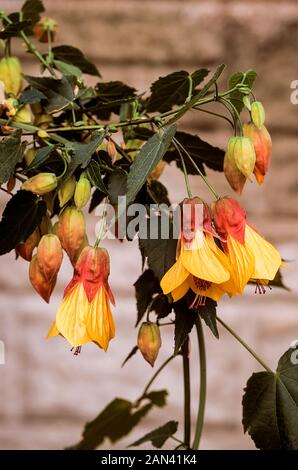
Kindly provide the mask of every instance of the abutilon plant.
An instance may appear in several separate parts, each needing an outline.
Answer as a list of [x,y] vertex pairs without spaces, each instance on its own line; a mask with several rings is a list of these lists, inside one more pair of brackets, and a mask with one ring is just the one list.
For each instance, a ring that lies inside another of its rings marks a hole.
[[[219,65],[213,73],[204,67],[193,71],[175,71],[153,82],[149,92],[144,93],[120,81],[104,81],[97,67],[75,46],[53,44],[59,27],[53,18],[41,17],[44,8],[40,0],[25,1],[19,14],[10,15],[0,10],[1,27],[0,38],[4,44],[4,56],[0,60],[0,188],[7,202],[0,223],[0,254],[15,253],[18,263],[27,261],[29,278],[33,288],[48,304],[55,288],[62,262],[71,262],[73,276],[65,290],[48,335],[59,337],[47,344],[54,352],[59,339],[77,355],[82,349],[82,360],[87,359],[86,343],[95,343],[99,355],[114,354],[117,349],[117,318],[121,315],[121,299],[112,314],[114,295],[109,283],[110,261],[106,247],[106,209],[109,203],[116,211],[111,224],[119,237],[120,218],[136,203],[143,205],[146,224],[159,224],[164,214],[168,214],[169,233],[165,239],[160,229],[154,236],[141,237],[140,223],[135,224],[134,234],[126,233],[128,241],[138,236],[144,270],[135,284],[138,334],[129,315],[125,317],[131,328],[132,350],[125,359],[124,364],[138,352],[156,371],[140,395],[134,402],[117,397],[93,421],[89,422],[74,449],[94,449],[108,437],[113,443],[131,431],[152,409],[166,405],[167,390],[151,390],[154,381],[170,362],[182,358],[184,424],[172,419],[132,445],[148,442],[160,446],[167,441],[177,448],[198,449],[202,436],[207,389],[207,355],[204,338],[206,327],[218,338],[220,326],[233,336],[254,358],[264,370],[249,377],[243,398],[243,426],[259,449],[298,449],[298,391],[298,366],[291,362],[291,348],[283,355],[274,372],[264,361],[218,314],[222,297],[232,302],[254,283],[257,292],[284,287],[281,270],[285,265],[278,250],[253,227],[253,212],[248,222],[243,205],[231,195],[220,195],[212,183],[212,169],[223,173],[234,192],[241,195],[248,179],[260,191],[253,178],[261,185],[270,167],[272,142],[265,124],[265,108],[252,91],[257,73],[252,70],[236,72],[229,77],[227,87],[222,80],[226,65]],[[233,126],[226,131],[226,151],[205,141],[197,135],[183,131],[183,116],[193,110],[207,111],[215,120],[223,118]],[[174,218],[171,213],[168,192],[161,177],[165,167],[173,161],[181,172],[181,184],[185,185],[185,197],[179,206],[181,218],[176,238]],[[29,76],[19,58],[10,54],[15,40],[20,40],[41,67],[41,76]],[[195,421],[191,415],[190,383],[199,368],[200,391],[195,399],[198,403],[198,414]],[[87,215],[101,204],[104,209],[96,239],[86,230],[91,220]],[[162,364],[159,354],[165,343],[164,328],[173,331],[174,353]],[[193,195],[189,177],[194,174],[210,192],[210,200]],[[193,328],[197,330],[198,352],[189,346]],[[126,196],[126,205],[119,209],[118,196]],[[100,389],[105,379],[102,374],[94,378]],[[89,86],[86,74],[98,80],[95,86]],[[107,414],[110,423],[102,430]],[[119,242],[119,253],[126,248]],[[248,329],[252,320],[247,318]],[[91,400],[89,395],[80,398]],[[115,381],[120,379],[115,371]]]

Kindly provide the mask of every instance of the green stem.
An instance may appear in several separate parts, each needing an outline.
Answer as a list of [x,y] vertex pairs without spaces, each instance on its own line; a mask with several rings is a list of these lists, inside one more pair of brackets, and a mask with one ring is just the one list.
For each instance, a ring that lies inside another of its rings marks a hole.
[[216,199],[220,199],[220,197],[213,187],[210,184],[207,179],[203,174],[199,167],[198,167],[193,159],[183,145],[174,137],[173,140],[184,152],[191,162],[205,183]]
[[190,368],[189,353],[188,338],[182,346],[183,373],[184,383],[184,442],[188,448],[190,447],[191,431],[191,403],[190,380]]
[[191,198],[192,197],[192,193],[189,180],[187,171],[185,163],[184,158],[180,149],[175,140],[173,138],[173,143],[176,149],[179,154],[181,160],[184,176],[187,193],[189,198]]
[[199,351],[200,361],[200,394],[198,412],[194,439],[192,449],[197,450],[199,447],[200,442],[204,423],[205,407],[206,401],[207,377],[206,356],[204,336],[201,319],[199,316],[196,323],[197,334],[198,338]]
[[[9,126],[13,128],[21,129],[25,131],[27,131],[27,135],[33,135],[37,133],[39,131],[44,129],[39,128],[39,127],[24,123],[12,121],[13,122],[9,122]],[[54,133],[51,133],[50,138],[55,141],[59,143],[65,144],[69,144],[68,140]],[[8,121],[4,119],[0,119],[0,125],[7,125]],[[45,131],[48,133],[48,130]]]
[[196,107],[194,107],[195,110],[203,112],[220,118],[224,119],[233,127],[234,127],[234,123],[227,117],[219,113],[214,112],[200,108]]
[[149,389],[155,380],[162,371],[176,356],[177,355],[172,355],[160,366],[149,381],[144,390],[141,396],[137,401],[138,404],[144,397],[147,393]]
[[238,341],[259,363],[264,369],[271,373],[274,373],[270,368],[257,354],[238,334],[221,319],[217,316],[217,321]]

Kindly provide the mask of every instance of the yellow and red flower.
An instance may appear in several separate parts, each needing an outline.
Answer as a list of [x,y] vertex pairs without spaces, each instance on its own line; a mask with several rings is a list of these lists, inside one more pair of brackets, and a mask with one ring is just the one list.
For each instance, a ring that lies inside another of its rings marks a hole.
[[230,262],[230,279],[221,286],[225,290],[231,295],[241,294],[249,280],[255,280],[260,291],[264,292],[264,285],[275,278],[277,272],[282,264],[281,256],[274,246],[264,239],[246,220],[246,214],[237,201],[229,197],[225,197],[220,199],[213,204],[214,223],[219,234],[225,240],[222,244]]
[[114,305],[114,297],[108,282],[110,267],[108,252],[102,248],[88,246],[83,249],[75,266],[73,278],[65,289],[63,300],[58,310],[55,321],[47,337],[61,334],[73,347],[78,348],[82,345],[88,342],[93,342],[106,351],[110,340],[115,336],[115,328],[110,306],[110,302]]
[[[161,280],[161,287],[165,295],[171,293],[174,301],[176,301],[183,297],[190,288],[197,295],[191,307],[197,307],[205,304],[206,297],[217,300],[226,292],[220,285],[229,280],[230,276],[227,257],[214,241],[215,232],[211,223],[211,214],[208,206],[201,200],[197,197],[189,199],[185,199],[182,204],[182,212],[183,220],[177,254],[177,260]],[[202,212],[201,223],[198,215],[198,209]],[[190,209],[185,217],[185,210],[187,207]]]

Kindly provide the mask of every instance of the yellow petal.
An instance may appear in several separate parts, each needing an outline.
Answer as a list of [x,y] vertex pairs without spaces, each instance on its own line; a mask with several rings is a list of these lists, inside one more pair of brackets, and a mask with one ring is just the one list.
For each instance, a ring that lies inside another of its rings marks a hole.
[[160,284],[164,294],[171,293],[182,284],[183,284],[189,275],[189,272],[186,270],[181,261],[181,257],[179,257],[172,267],[168,270],[161,280]]
[[87,325],[87,331],[90,338],[100,347],[106,351],[108,347],[109,342],[115,335],[115,328],[113,318],[110,307],[109,301],[106,293],[103,287],[100,287],[98,291],[90,305],[88,320]]
[[91,341],[90,337],[87,335],[86,326],[88,315],[89,306],[90,306],[82,283],[79,283],[70,293],[65,296],[58,310],[56,317],[56,325],[58,330],[69,342],[74,347],[79,346]]
[[171,293],[174,302],[175,302],[181,299],[188,291],[190,287],[190,281],[189,281],[192,276],[188,276],[188,278],[179,286],[174,289]]
[[228,257],[230,261],[230,278],[228,282],[222,284],[221,287],[227,292],[232,295],[242,294],[244,289],[252,275],[254,267],[254,257],[252,251],[245,245],[243,245],[232,237],[230,235],[227,242],[228,248]]
[[282,262],[281,257],[279,253],[274,246],[267,241],[253,229],[247,225],[245,235],[245,244],[252,252],[254,256],[255,261],[255,265],[254,270],[251,277],[255,279],[262,279],[273,280],[278,270],[281,266]]
[[208,289],[204,290],[198,288],[192,276],[191,275],[190,282],[190,286],[194,293],[203,296],[210,298],[216,301],[218,301],[224,294],[225,293],[223,289],[218,285],[212,283],[210,287]]
[[56,325],[56,322],[54,321],[48,333],[46,338],[48,339],[49,338],[54,336],[58,336],[60,333]]
[[221,255],[215,251],[213,244],[209,245],[209,238],[204,235],[202,239],[200,230],[196,234],[195,238],[188,248],[182,243],[180,257],[183,264],[187,271],[188,271],[196,277],[205,280],[219,284],[229,280],[230,274],[226,267],[221,263]]

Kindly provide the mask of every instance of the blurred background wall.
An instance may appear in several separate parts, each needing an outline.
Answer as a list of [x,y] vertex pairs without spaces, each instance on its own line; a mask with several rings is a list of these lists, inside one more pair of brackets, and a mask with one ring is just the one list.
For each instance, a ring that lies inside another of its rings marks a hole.
[[[176,70],[185,69],[190,71],[203,66],[214,68],[224,61],[227,65],[226,77],[236,70],[256,69],[259,75],[256,85],[256,94],[264,102],[267,112],[267,124],[274,140],[272,168],[261,190],[254,184],[247,184],[242,200],[248,211],[250,221],[278,246],[284,258],[292,261],[284,276],[291,289],[290,293],[274,290],[265,296],[255,296],[249,289],[244,297],[230,301],[226,299],[220,304],[219,314],[229,323],[274,367],[278,358],[298,336],[297,288],[298,258],[297,228],[298,200],[297,172],[298,168],[297,131],[298,106],[290,103],[291,82],[298,79],[298,1],[263,1],[117,0],[44,0],[48,14],[56,18],[59,24],[57,43],[74,45],[82,49],[98,66],[105,80],[119,79],[143,91],[158,77]],[[77,441],[84,423],[92,418],[115,396],[136,399],[152,372],[138,355],[121,370],[120,363],[136,341],[134,291],[132,285],[140,273],[141,263],[136,244],[105,242],[111,254],[111,283],[117,299],[115,313],[117,336],[106,355],[92,345],[85,347],[80,357],[73,357],[63,339],[44,340],[61,298],[63,289],[72,274],[66,259],[55,294],[49,306],[37,297],[29,285],[26,261],[15,261],[13,252],[1,258],[0,282],[1,295],[0,336],[6,347],[6,364],[0,366],[0,449],[43,449],[61,448]],[[250,439],[241,432],[241,394],[248,377],[259,366],[221,329],[219,342],[206,330],[208,354],[208,398],[202,447],[206,449],[254,448]],[[181,419],[182,402],[181,363],[179,357],[157,381],[155,389],[169,386],[169,406],[146,417],[137,431],[114,447],[121,448],[169,419]],[[206,117],[203,113],[194,112],[185,119],[184,128],[217,145],[225,146],[230,130],[222,123]],[[168,167],[161,179],[169,186],[172,201],[178,201],[185,195],[182,175],[173,167]],[[196,411],[198,368],[195,341],[192,337],[193,419]],[[158,364],[173,350],[173,332],[164,327],[163,336],[164,345]],[[232,193],[223,177],[210,171],[209,176],[220,193]],[[13,49],[21,55],[26,71],[32,73],[39,72],[30,55],[25,55],[21,46]],[[193,192],[210,199],[199,177],[192,177]],[[16,0],[1,0],[1,8],[11,12],[24,2]],[[88,220],[91,236],[96,219],[91,215]],[[110,443],[106,441],[102,448],[111,448]],[[6,201],[1,195],[1,206]]]

